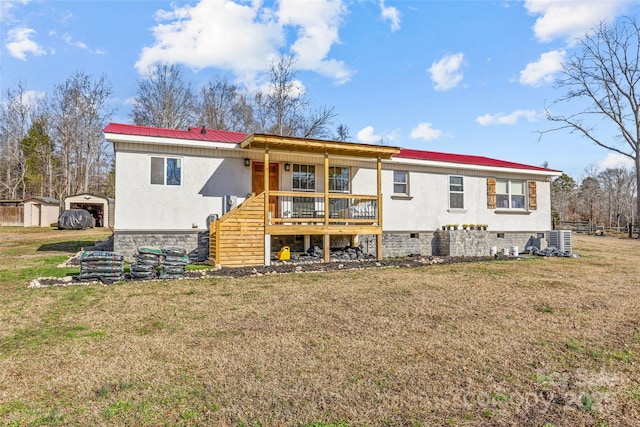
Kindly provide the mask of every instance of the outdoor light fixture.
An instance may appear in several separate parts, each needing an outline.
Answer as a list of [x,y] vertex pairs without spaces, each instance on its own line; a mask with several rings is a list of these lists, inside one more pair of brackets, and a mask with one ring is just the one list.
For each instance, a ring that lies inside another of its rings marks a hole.
[[290,171],[290,163],[285,163],[284,167],[285,171]]
[[244,165],[245,167],[249,167],[250,165],[250,159],[248,158],[244,158]]

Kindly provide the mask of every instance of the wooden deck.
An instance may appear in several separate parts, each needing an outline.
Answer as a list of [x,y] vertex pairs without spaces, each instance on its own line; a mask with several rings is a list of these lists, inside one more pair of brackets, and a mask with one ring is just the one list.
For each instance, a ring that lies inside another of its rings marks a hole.
[[[265,199],[268,193],[264,192],[251,197],[210,225],[210,245],[209,262],[215,265],[230,267],[265,265],[265,236],[306,235],[322,235],[325,249],[329,247],[330,236],[334,235],[353,236],[366,234],[381,236],[382,232],[379,216],[378,196],[364,195],[311,193],[295,192],[270,192],[269,197],[276,197],[282,214],[275,217],[269,211],[265,219]],[[294,198],[318,199],[317,210],[307,212],[287,210]],[[340,205],[341,209],[331,209],[327,212],[324,208],[324,201],[331,203],[333,199],[342,201]],[[329,261],[329,250],[325,254],[325,261]]]

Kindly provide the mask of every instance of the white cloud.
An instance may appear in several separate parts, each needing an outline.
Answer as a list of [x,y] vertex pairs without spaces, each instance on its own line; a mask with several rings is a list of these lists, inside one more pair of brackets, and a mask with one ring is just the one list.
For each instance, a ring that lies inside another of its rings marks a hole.
[[423,139],[427,141],[437,139],[443,135],[443,132],[440,130],[432,128],[432,123],[427,122],[423,122],[418,124],[411,132],[410,137],[414,139]]
[[524,6],[531,15],[542,15],[537,18],[533,28],[536,38],[542,42],[548,42],[558,38],[573,42],[576,38],[580,38],[590,31],[593,27],[602,21],[611,21],[619,14],[623,12],[627,5],[632,4],[633,0],[609,0],[605,1],[579,0],[570,1],[564,0],[526,0]]
[[3,0],[0,4],[0,22],[8,22],[14,20],[12,9],[17,5],[27,5],[31,0]]
[[542,54],[537,61],[529,63],[520,73],[519,83],[523,84],[537,86],[544,84],[553,82],[555,73],[562,70],[562,64],[565,60],[566,54],[566,50],[554,50]]
[[70,35],[66,34],[61,38],[69,45],[77,47],[81,49],[87,49],[87,45],[83,42],[79,41],[74,41],[71,37]]
[[395,141],[399,139],[399,132],[395,130],[390,132],[383,135],[377,134],[372,126],[367,126],[356,133],[356,139],[358,142],[370,144],[378,144],[382,143],[386,145],[391,144]]
[[267,20],[260,22],[258,15],[259,10],[257,6],[232,2],[202,1],[194,6],[187,5],[180,7],[174,5],[171,11],[160,10],[156,14],[156,19],[160,22],[153,29],[155,40],[154,46],[144,47],[135,66],[139,73],[146,73],[156,63],[181,63],[195,69],[210,67],[216,67],[234,70],[238,75],[250,75],[266,66],[269,58],[275,54],[274,46],[279,45],[283,39],[278,27],[274,22]]
[[297,35],[290,49],[298,55],[296,66],[300,69],[310,70],[331,78],[339,84],[349,80],[353,72],[341,61],[327,57],[332,46],[339,42],[338,31],[347,10],[341,0],[328,0],[308,2],[293,0],[282,0],[277,3],[278,10],[264,7],[260,1],[244,2],[227,0],[223,2],[203,0],[193,6],[174,7],[169,11],[161,10],[156,13],[157,24],[153,29],[155,40],[154,45],[143,48],[135,67],[142,74],[153,65],[159,63],[180,63],[195,69],[214,67],[231,70],[241,79],[250,79],[263,70],[285,44],[287,31],[294,30]]
[[488,114],[483,115],[476,118],[476,120],[479,124],[483,126],[492,125],[512,125],[517,123],[520,118],[524,118],[528,121],[531,122],[535,121],[538,117],[538,113],[533,110],[522,110],[518,109],[509,114],[499,113],[494,115]]
[[633,160],[628,157],[622,155],[617,153],[609,153],[605,158],[601,160],[596,163],[596,171],[601,172],[610,168],[623,168],[629,170],[635,167]]
[[30,54],[38,56],[45,54],[45,50],[38,45],[35,41],[31,40],[31,37],[37,33],[33,29],[22,27],[10,29],[7,33],[7,40],[6,47],[10,55],[21,60],[26,61],[26,55]]
[[366,127],[357,132],[356,138],[359,142],[366,143],[376,143],[380,141],[383,137],[380,135],[375,134],[374,128],[371,126],[366,126]]
[[390,23],[391,31],[395,31],[400,29],[400,13],[397,8],[391,6],[387,7],[384,4],[384,0],[380,0],[381,16],[383,20],[388,20]]
[[[68,45],[76,47],[80,49],[86,50],[93,54],[98,55],[102,55],[106,53],[103,50],[99,49],[89,49],[88,45],[85,43],[81,41],[75,40],[73,40],[71,36],[67,34],[66,34],[62,36],[62,38]],[[55,33],[50,34],[55,36]]]
[[431,74],[431,78],[435,85],[434,86],[435,90],[446,90],[454,88],[463,78],[463,74],[460,70],[463,64],[464,55],[460,51],[460,53],[450,55],[446,55],[437,62],[432,64],[432,65],[427,71]]
[[290,49],[297,54],[297,66],[302,69],[314,71],[333,79],[338,83],[344,83],[350,80],[352,73],[342,61],[326,58],[332,46],[339,42],[339,29],[347,10],[341,0],[306,1],[292,0],[279,0],[279,9],[276,13],[279,25],[283,28],[290,26],[297,29],[297,39]]

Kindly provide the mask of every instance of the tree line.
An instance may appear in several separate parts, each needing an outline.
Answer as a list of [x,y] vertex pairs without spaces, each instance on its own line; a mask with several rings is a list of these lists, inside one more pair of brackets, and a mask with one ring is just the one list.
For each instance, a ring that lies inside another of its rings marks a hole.
[[587,222],[593,226],[601,226],[608,229],[619,228],[625,228],[630,224],[637,224],[637,219],[635,206],[637,197],[636,170],[617,167],[598,172],[593,169],[587,171],[587,176],[579,184],[571,177],[565,173],[553,180],[551,188],[552,215],[555,221],[566,222]]
[[[13,200],[36,196],[52,197],[61,200],[70,195],[88,192],[114,197],[114,168],[112,146],[105,141],[102,131],[116,111],[109,102],[114,89],[106,76],[93,77],[82,71],[77,71],[62,83],[55,85],[52,92],[40,97],[27,90],[23,81],[7,90],[0,105],[0,200]],[[266,69],[267,83],[263,89],[250,94],[224,77],[215,77],[194,92],[191,83],[184,79],[182,69],[176,65],[156,65],[137,81],[137,89],[132,101],[130,117],[135,125],[179,129],[185,129],[190,126],[204,126],[214,129],[346,141],[349,137],[348,126],[341,124],[332,129],[337,115],[333,108],[324,107],[313,109],[305,91],[297,79],[294,55],[281,53]]]
[[46,196],[61,199],[68,195],[91,191],[108,194],[109,174],[112,163],[112,153],[102,134],[102,130],[113,113],[107,103],[114,90],[105,76],[94,78],[79,70],[62,83],[55,86],[51,94],[44,97],[35,97],[20,81],[15,88],[8,88],[0,108],[0,198],[13,200],[34,196]]

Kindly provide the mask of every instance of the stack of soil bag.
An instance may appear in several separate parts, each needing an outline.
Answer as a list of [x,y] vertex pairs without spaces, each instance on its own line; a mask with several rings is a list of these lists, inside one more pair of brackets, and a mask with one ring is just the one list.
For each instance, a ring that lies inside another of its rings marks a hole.
[[136,257],[136,262],[131,265],[130,272],[132,279],[141,279],[146,280],[158,278],[158,267],[160,266],[163,253],[161,249],[150,247],[139,247]]
[[108,283],[112,283],[124,279],[124,267],[123,263],[124,257],[113,252],[105,251],[84,251],[80,258],[80,274],[76,276],[76,279],[82,281],[90,281],[99,280]]
[[178,247],[164,247],[162,249],[163,257],[161,262],[160,275],[160,279],[179,279],[185,277],[185,267],[189,262],[189,258],[186,253],[185,249]]

